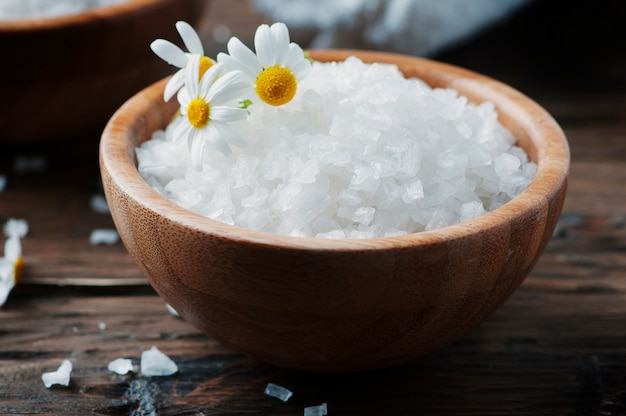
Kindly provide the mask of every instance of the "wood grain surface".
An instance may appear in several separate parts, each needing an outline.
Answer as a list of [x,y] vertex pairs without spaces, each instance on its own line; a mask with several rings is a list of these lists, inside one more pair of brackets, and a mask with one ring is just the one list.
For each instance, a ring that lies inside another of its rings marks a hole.
[[[450,346],[410,363],[385,370],[351,375],[320,375],[286,370],[256,362],[228,349],[167,312],[163,301],[146,285],[124,285],[145,281],[120,244],[109,247],[88,245],[88,232],[97,227],[113,227],[110,218],[89,210],[88,197],[100,191],[97,164],[97,132],[50,147],[1,146],[0,173],[7,175],[7,187],[0,195],[0,220],[17,216],[28,219],[32,231],[23,241],[27,266],[24,283],[16,288],[0,313],[0,414],[74,414],[245,415],[302,415],[303,407],[328,402],[329,415],[614,415],[626,414],[626,145],[626,60],[617,42],[606,42],[607,37],[623,38],[623,5],[603,0],[593,4],[559,1],[537,2],[505,25],[437,58],[484,73],[515,87],[543,105],[563,127],[570,143],[572,155],[570,186],[559,226],[542,257],[527,279],[503,307],[469,334]],[[110,360],[124,356],[137,362],[141,352],[155,345],[179,364],[179,374],[168,377],[118,376],[105,369]],[[213,0],[212,8],[237,34],[250,32],[236,22],[262,20],[239,2]],[[71,386],[46,389],[40,379],[42,373],[56,369],[64,358],[75,364]],[[13,169],[15,155],[44,154],[49,162],[47,171],[17,174]],[[294,395],[286,404],[262,394],[267,381],[293,389]],[[581,48],[581,38],[597,47]]]

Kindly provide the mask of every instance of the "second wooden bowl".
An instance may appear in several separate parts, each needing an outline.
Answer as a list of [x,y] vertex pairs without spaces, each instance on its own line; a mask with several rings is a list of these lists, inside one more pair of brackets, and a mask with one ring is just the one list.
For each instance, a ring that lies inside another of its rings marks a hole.
[[168,66],[150,51],[149,44],[160,36],[174,41],[179,38],[174,26],[177,20],[185,20],[195,26],[203,16],[209,0],[129,0],[118,5],[90,10],[79,14],[61,17],[7,21],[0,20],[0,49],[3,57],[0,81],[0,142],[24,143],[48,140],[76,134],[97,127],[102,128],[118,107],[138,91],[168,74]]

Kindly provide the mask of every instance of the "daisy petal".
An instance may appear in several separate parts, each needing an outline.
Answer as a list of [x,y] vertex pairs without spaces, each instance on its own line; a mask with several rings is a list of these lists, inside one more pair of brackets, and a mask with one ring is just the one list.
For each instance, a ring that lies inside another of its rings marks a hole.
[[279,62],[283,62],[285,53],[289,44],[290,44],[289,33],[287,27],[284,23],[277,22],[270,27],[270,31],[273,37],[277,55],[276,56],[276,60],[275,64]]
[[[173,140],[178,141],[186,139],[191,135],[191,130],[194,128],[188,123],[183,122],[178,125],[174,131],[174,136]],[[181,110],[182,112],[182,107]]]
[[302,62],[309,64],[311,63],[305,59],[303,50],[300,47],[300,46],[294,43],[290,43],[288,47],[284,61],[284,66],[285,66],[293,70],[297,66]]
[[181,89],[184,84],[185,73],[184,69],[180,69],[182,70],[177,71],[168,82],[165,87],[164,92],[164,101],[168,101]]
[[185,85],[188,90],[190,97],[194,98],[198,96],[199,65],[200,57],[199,55],[190,55],[188,64],[185,69]]
[[237,121],[243,119],[247,117],[247,112],[245,109],[225,106],[224,106],[211,106],[211,118],[212,122],[230,122]]
[[220,125],[220,122],[214,123],[212,122],[210,126],[206,130],[206,139],[224,155],[231,155],[232,151],[224,138],[220,133],[220,130],[216,126]]
[[202,162],[204,150],[206,143],[205,138],[203,134],[196,134],[190,145],[190,149],[191,163],[193,168],[198,171],[202,169]]
[[227,46],[230,56],[242,66],[242,68],[233,68],[241,70],[247,69],[254,76],[263,69],[255,53],[253,52],[247,47],[237,38],[233,37],[228,42]]
[[[221,64],[215,64],[207,70],[202,77],[199,84],[199,95],[207,95],[201,93],[204,91],[209,91],[218,76],[223,69]],[[227,74],[219,78],[220,79],[227,75]]]
[[177,99],[181,105],[181,114],[186,115],[186,109],[192,99],[187,88],[184,85],[178,92]]
[[163,39],[155,39],[150,45],[150,47],[157,56],[171,65],[181,68],[185,67],[188,58],[186,54],[177,46],[171,42]]
[[255,33],[254,42],[257,56],[260,63],[263,68],[267,68],[276,64],[277,52],[277,46],[274,41],[272,34],[268,25],[264,24],[259,26]]
[[219,136],[224,143],[231,143],[236,146],[240,147],[244,147],[249,146],[245,139],[241,136],[231,127],[227,123],[215,122],[213,125],[214,129],[218,132]]
[[197,33],[191,25],[184,21],[178,21],[175,26],[189,52],[200,55],[204,55],[204,50],[200,39]]
[[21,254],[22,250],[21,245],[19,238],[11,237],[6,240],[4,248],[4,252],[5,258],[11,261],[15,261]]
[[[240,88],[239,85],[243,83],[241,79],[241,71],[231,71],[218,78],[208,90],[204,98],[210,102],[214,102],[218,104],[223,103],[234,98],[239,98],[238,96]],[[233,92],[231,93],[227,92],[232,88]]]

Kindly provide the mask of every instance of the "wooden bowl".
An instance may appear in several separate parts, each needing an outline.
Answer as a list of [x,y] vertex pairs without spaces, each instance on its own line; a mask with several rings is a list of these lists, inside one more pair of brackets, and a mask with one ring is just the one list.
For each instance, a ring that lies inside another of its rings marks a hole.
[[175,41],[179,38],[174,26],[177,20],[185,20],[194,25],[203,16],[208,0],[131,0],[118,5],[90,10],[80,14],[54,18],[0,21],[0,48],[3,58],[0,80],[0,142],[33,142],[77,134],[97,127],[102,128],[115,111],[132,95],[171,72],[166,64],[152,53],[148,45],[159,36]]
[[311,52],[313,58],[323,61],[340,61],[353,54],[368,62],[396,63],[407,77],[418,76],[433,86],[454,88],[474,102],[494,101],[501,119],[539,168],[536,177],[525,191],[505,205],[471,221],[440,229],[392,238],[329,240],[281,236],[227,225],[206,218],[178,206],[156,193],[137,173],[134,149],[166,125],[178,107],[174,100],[166,105],[161,98],[165,80],[149,87],[128,101],[111,119],[103,134],[100,151],[102,179],[113,218],[127,249],[156,291],[191,324],[234,348],[260,360],[289,368],[326,372],[346,372],[379,368],[405,362],[451,343],[490,315],[513,293],[534,266],[552,234],[564,202],[569,170],[569,148],[564,134],[550,115],[540,106],[512,88],[468,70],[428,60],[386,53],[336,50]]

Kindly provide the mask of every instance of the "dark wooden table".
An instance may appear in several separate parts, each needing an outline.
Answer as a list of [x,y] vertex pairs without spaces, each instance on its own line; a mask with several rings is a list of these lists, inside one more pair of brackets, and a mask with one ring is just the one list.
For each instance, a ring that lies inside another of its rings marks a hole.
[[[97,162],[98,131],[65,141],[28,147],[0,145],[0,173],[7,175],[8,185],[0,195],[0,222],[14,216],[28,220],[31,229],[24,241],[25,277],[0,310],[0,414],[209,415],[301,415],[304,407],[328,402],[329,415],[626,415],[626,56],[622,40],[607,37],[624,34],[624,5],[604,0],[583,4],[561,1],[536,3],[504,25],[493,29],[468,44],[441,55],[437,59],[468,67],[510,84],[538,101],[560,122],[570,141],[572,156],[571,183],[561,223],[545,253],[523,285],[500,310],[453,345],[410,363],[365,374],[330,375],[295,372],[256,362],[224,346],[169,313],[163,301],[147,285],[122,245],[90,246],[89,235],[93,229],[114,227],[109,216],[94,212],[89,205],[90,196],[101,192]],[[122,356],[138,363],[141,352],[155,345],[179,365],[179,373],[166,377],[146,377],[134,373],[121,376],[106,370],[107,363]],[[206,33],[217,23],[229,24],[235,34],[245,38],[263,18],[248,9],[215,0]],[[74,369],[69,387],[44,388],[41,374],[56,369],[65,358],[73,361]],[[15,157],[41,155],[48,163],[44,172],[15,172]],[[269,381],[290,388],[295,394],[286,404],[262,392]]]

